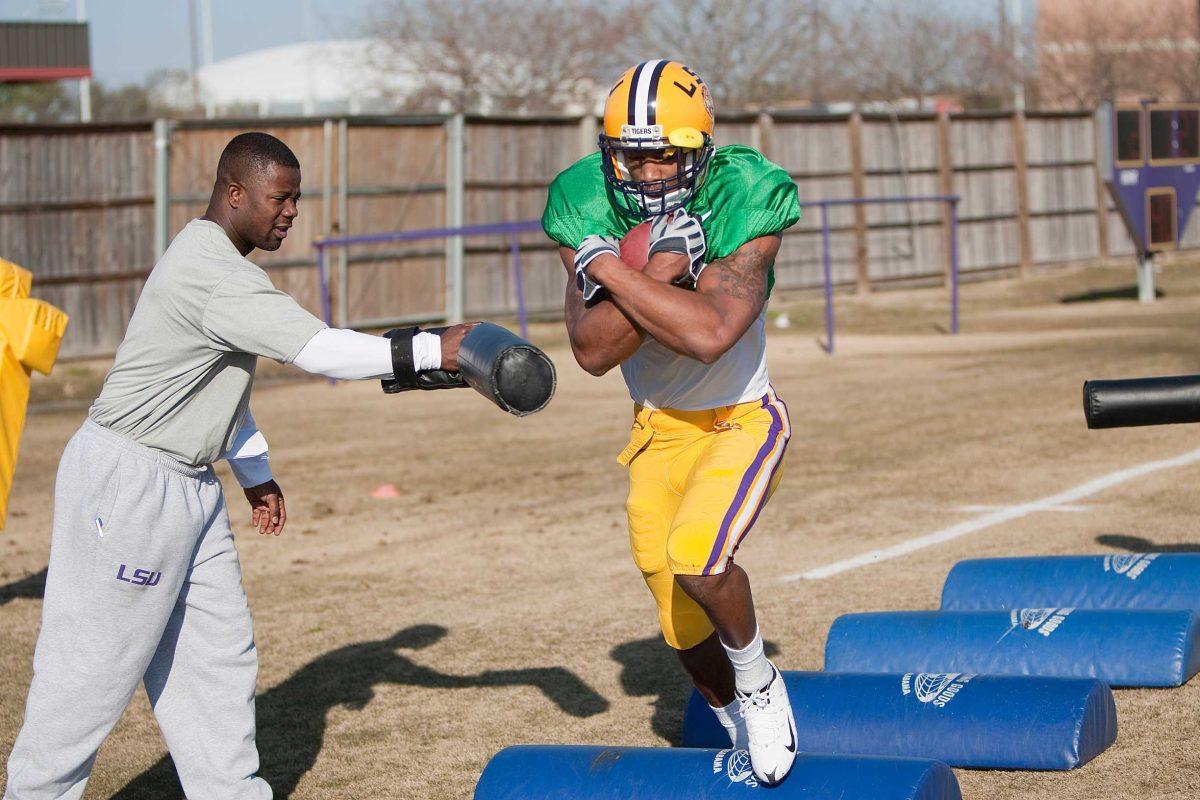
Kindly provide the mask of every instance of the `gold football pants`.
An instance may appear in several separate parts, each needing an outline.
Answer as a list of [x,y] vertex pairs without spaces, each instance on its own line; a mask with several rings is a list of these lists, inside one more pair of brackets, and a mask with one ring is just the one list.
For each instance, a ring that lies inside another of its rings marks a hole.
[[791,428],[786,407],[772,389],[760,400],[703,411],[636,408],[630,442],[618,459],[630,469],[630,487],[627,506],[631,552],[657,604],[664,638],[675,649],[690,649],[705,640],[714,630],[705,612],[678,586],[674,575],[717,575],[725,570],[779,482]]

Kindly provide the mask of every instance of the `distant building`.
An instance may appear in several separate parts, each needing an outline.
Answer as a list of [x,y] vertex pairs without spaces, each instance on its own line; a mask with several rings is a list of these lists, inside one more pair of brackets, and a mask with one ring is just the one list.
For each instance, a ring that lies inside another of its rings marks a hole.
[[0,25],[0,82],[41,82],[88,78],[92,77],[88,26],[86,22],[28,21],[2,21]]
[[[359,39],[298,43],[254,51],[201,67],[197,74],[198,100],[208,116],[250,115],[265,116],[305,116],[327,114],[387,113],[396,109],[406,98],[419,91],[425,82],[416,67],[397,58],[393,51],[374,39]],[[180,109],[192,107],[192,83],[186,74],[180,74],[153,88],[156,102]]]
[[53,82],[68,79],[77,79],[79,85],[80,119],[85,122],[91,121],[91,80],[92,72],[90,54],[89,27],[87,22],[33,21],[0,21],[0,83]]
[[1090,108],[1103,101],[1129,101],[1144,98],[1200,100],[1200,1],[1191,0],[1039,0],[1036,30],[1040,105],[1045,108]]
[[[199,68],[194,86],[188,73],[172,73],[150,88],[155,105],[183,110],[199,105],[207,116],[305,116],[355,114],[384,114],[412,108],[440,113],[452,112],[451,98],[460,94],[456,77],[430,70],[427,65],[438,62],[425,44],[409,44],[402,52],[377,38],[291,44],[254,51]],[[575,114],[601,110],[608,90],[586,79],[567,84],[562,98],[550,98],[559,112]],[[493,113],[510,110],[503,101],[511,87],[501,83],[476,85],[474,112]],[[495,74],[507,74],[497,67]]]

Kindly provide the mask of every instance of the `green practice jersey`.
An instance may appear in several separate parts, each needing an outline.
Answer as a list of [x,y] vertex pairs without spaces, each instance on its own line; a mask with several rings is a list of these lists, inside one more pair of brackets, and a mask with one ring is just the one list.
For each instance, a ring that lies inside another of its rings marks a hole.
[[[729,256],[745,243],[757,237],[778,233],[796,223],[801,213],[795,184],[785,171],[752,148],[740,145],[729,145],[716,149],[703,185],[684,208],[699,219],[706,236],[706,263]],[[608,186],[602,173],[600,152],[596,152],[583,158],[557,176],[549,188],[547,203],[541,221],[546,234],[561,245],[575,250],[587,235],[606,235],[620,238],[643,220],[629,211],[630,206]]]

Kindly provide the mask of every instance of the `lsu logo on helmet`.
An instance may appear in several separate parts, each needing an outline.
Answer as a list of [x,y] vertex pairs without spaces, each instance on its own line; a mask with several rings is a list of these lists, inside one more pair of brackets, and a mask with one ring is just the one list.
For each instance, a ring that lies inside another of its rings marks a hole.
[[[605,107],[604,129],[599,139],[604,177],[620,199],[625,198],[627,210],[638,216],[649,217],[682,207],[693,198],[703,183],[714,150],[713,137],[714,124],[712,99],[707,86],[693,70],[676,61],[654,60],[636,65],[625,72],[610,91]],[[652,155],[657,159],[674,159],[677,169],[674,176],[660,180],[636,180],[628,163],[639,155]]]

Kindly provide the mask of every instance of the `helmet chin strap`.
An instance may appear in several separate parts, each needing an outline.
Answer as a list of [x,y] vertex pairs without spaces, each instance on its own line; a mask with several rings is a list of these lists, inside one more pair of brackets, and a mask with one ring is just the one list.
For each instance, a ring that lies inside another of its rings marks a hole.
[[678,207],[682,204],[679,203],[680,198],[687,194],[687,189],[682,188],[657,196],[645,195],[643,204],[646,211],[653,215],[664,213],[664,209]]

